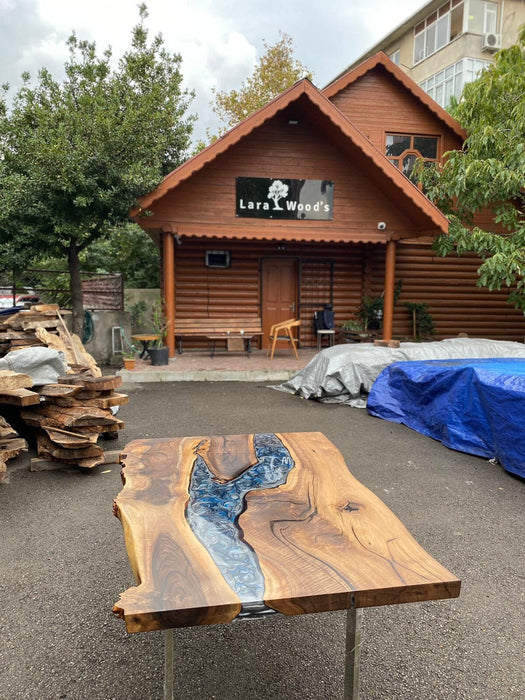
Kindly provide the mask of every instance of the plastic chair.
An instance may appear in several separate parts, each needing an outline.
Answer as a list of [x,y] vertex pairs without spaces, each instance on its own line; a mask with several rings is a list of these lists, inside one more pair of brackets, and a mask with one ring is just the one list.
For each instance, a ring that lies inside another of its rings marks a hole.
[[330,347],[334,345],[335,337],[335,323],[333,310],[331,305],[326,305],[324,310],[314,311],[314,328],[317,338],[317,350],[321,350],[323,337],[328,338],[328,344]]
[[292,329],[300,326],[301,321],[294,318],[272,325],[270,330],[269,339],[270,343],[267,350],[267,355],[270,354],[270,359],[273,359],[276,343],[278,341],[286,341],[289,343],[291,350],[295,355],[296,359],[300,359],[297,352],[297,341],[298,339],[293,336]]

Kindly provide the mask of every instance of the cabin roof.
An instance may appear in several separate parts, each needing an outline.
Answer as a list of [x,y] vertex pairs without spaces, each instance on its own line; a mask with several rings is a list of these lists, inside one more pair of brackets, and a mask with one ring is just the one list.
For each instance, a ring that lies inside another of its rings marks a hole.
[[388,160],[344,114],[330,101],[329,96],[338,90],[321,92],[307,79],[302,79],[285,91],[262,108],[242,121],[204,149],[167,175],[155,189],[139,199],[139,205],[131,213],[132,219],[140,220],[143,212],[149,210],[153,204],[237,144],[244,138],[283,110],[295,103],[306,106],[317,114],[319,128],[337,136],[359,158],[366,164],[366,169],[383,188],[389,191],[392,197],[403,199],[417,210],[418,217],[424,218],[428,224],[420,228],[428,233],[430,229],[437,229],[442,232],[448,232],[448,220],[410,180]]

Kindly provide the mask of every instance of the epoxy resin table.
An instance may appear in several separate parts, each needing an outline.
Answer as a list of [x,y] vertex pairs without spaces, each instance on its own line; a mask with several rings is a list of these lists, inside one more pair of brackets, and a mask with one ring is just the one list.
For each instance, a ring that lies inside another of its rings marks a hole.
[[[461,582],[420,547],[396,516],[379,499],[352,476],[337,448],[321,433],[287,433],[136,440],[125,447],[122,455],[124,488],[115,500],[114,511],[122,522],[129,559],[138,585],[125,591],[113,611],[125,621],[128,633],[230,622],[236,619],[260,617],[277,612],[288,615],[348,609],[345,698],[357,698],[358,640],[357,609],[362,607],[458,597]],[[172,697],[172,637],[167,637],[166,697]]]

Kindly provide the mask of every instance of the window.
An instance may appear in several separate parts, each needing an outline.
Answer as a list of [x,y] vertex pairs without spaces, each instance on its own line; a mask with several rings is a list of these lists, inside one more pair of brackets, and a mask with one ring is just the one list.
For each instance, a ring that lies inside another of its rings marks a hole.
[[469,0],[468,25],[468,31],[474,34],[481,35],[487,33],[497,33],[497,23],[498,7],[497,3],[486,0]]
[[389,55],[390,60],[395,64],[399,66],[400,60],[400,52],[398,49]]
[[230,253],[229,251],[207,250],[205,256],[205,263],[206,267],[213,268],[229,268],[231,263]]
[[465,58],[431,76],[426,80],[420,83],[420,87],[441,106],[445,108],[449,106],[452,96],[459,100],[465,83],[471,82],[477,78],[482,70],[491,65],[491,62],[478,59],[469,58]]
[[484,33],[496,33],[497,29],[497,18],[498,8],[496,3],[492,2],[484,2]]
[[416,160],[422,156],[427,163],[436,162],[438,158],[439,137],[408,134],[387,134],[385,152],[390,161],[408,177],[412,179],[413,171]]
[[463,0],[450,0],[436,11],[431,14],[414,28],[414,65],[436,52],[447,44],[463,31]]

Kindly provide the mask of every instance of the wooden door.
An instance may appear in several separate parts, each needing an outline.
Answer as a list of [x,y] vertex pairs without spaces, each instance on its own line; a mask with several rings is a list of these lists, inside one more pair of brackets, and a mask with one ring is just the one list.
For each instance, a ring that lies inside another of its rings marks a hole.
[[297,292],[298,288],[297,277],[297,261],[287,259],[269,259],[263,261],[262,274],[262,315],[263,347],[267,347],[270,329],[273,324],[293,317],[297,318],[298,301]]

